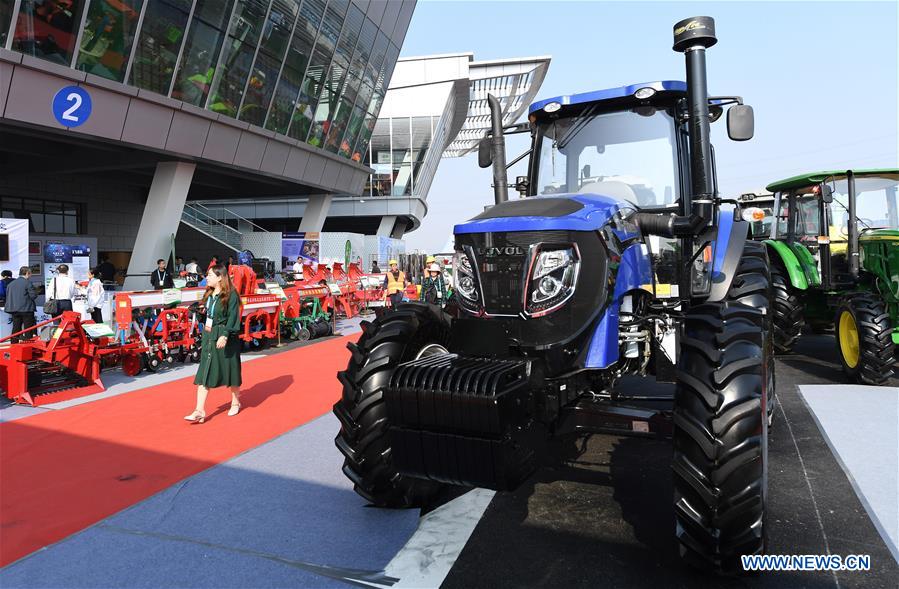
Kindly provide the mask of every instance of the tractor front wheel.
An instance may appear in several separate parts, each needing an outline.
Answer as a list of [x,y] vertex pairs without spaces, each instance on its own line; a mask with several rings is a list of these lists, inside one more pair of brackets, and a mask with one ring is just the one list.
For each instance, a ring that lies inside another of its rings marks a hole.
[[422,505],[444,486],[440,483],[401,475],[393,465],[386,404],[384,394],[392,373],[399,364],[427,355],[446,352],[450,331],[449,318],[444,312],[425,304],[411,303],[397,306],[394,311],[382,315],[371,323],[362,321],[363,333],[356,344],[348,343],[351,356],[347,369],[337,374],[343,388],[342,398],[334,405],[334,412],[342,426],[334,442],[345,457],[343,472],[354,484],[355,491],[374,505],[381,507],[413,507]]
[[781,266],[775,263],[771,266],[770,271],[772,294],[771,306],[773,323],[772,328],[773,343],[775,352],[779,354],[786,354],[791,353],[794,345],[800,336],[804,322],[804,306],[791,283],[789,277]]
[[728,573],[741,573],[741,555],[762,554],[766,544],[767,446],[768,426],[773,417],[774,385],[769,297],[770,292],[767,254],[749,241],[726,300],[701,304],[691,308],[685,316],[680,352],[674,410],[674,504],[680,553],[684,561],[699,568]]
[[892,340],[893,327],[883,302],[880,298],[872,294],[858,294],[844,299],[839,306],[835,318],[835,335],[838,355],[844,371],[851,380],[860,384],[881,385],[893,374],[893,365],[895,361],[895,347]]

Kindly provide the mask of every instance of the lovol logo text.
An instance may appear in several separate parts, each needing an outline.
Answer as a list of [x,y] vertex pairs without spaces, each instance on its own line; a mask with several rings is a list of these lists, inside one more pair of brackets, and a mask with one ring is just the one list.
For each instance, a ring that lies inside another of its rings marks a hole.
[[478,250],[478,253],[487,257],[509,256],[520,255],[524,255],[524,249],[518,246],[508,246],[504,247],[489,247]]

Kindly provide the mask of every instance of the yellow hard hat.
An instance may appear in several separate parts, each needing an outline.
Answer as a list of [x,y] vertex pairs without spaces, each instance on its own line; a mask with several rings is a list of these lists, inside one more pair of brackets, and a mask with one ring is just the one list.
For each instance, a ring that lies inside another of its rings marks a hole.
[[389,261],[388,265],[398,265],[398,264],[397,260],[393,259]]

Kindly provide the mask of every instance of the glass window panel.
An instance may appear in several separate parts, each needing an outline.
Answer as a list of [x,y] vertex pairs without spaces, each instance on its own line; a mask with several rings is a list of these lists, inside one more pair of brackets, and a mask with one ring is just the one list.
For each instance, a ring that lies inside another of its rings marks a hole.
[[241,99],[247,82],[255,51],[255,46],[243,43],[229,36],[223,55],[222,66],[222,74],[217,81],[208,108],[213,111],[231,117],[237,117]]
[[389,43],[388,38],[383,33],[379,33],[371,54],[369,62],[365,70],[364,81],[373,88],[377,82],[384,60]]
[[304,0],[301,9],[301,22],[305,21],[307,32],[311,32],[311,37],[314,38],[321,23],[325,8],[326,1],[322,0]]
[[[399,49],[395,46],[391,44],[387,50],[381,75],[375,88],[376,91],[383,90],[387,88],[399,55]],[[376,110],[373,114],[377,114]]]
[[181,44],[183,40],[191,3],[189,0],[149,0],[142,25],[132,65],[130,85],[162,94],[168,93]]
[[202,20],[207,24],[222,31],[230,16],[233,4],[233,0],[198,0],[194,12],[194,18]]
[[90,4],[81,39],[76,68],[105,78],[121,82],[124,78],[135,35],[143,0],[118,0],[114,2],[100,0]]
[[261,52],[257,55],[256,64],[250,77],[240,114],[240,119],[255,125],[261,126],[264,122],[266,113],[273,94],[281,63],[280,58],[276,59]]
[[358,93],[361,80],[352,76],[347,76],[347,78],[341,92],[343,98],[347,100],[351,103],[355,103]]
[[383,103],[384,96],[379,92],[375,92],[369,102],[368,108],[368,112],[376,116],[379,112],[382,101]]
[[201,106],[205,103],[214,74],[224,33],[194,18],[184,49],[175,84],[172,93],[172,97],[197,106]]
[[350,74],[361,79],[365,74],[365,68],[368,63],[377,32],[377,28],[371,20],[365,19],[354,54],[350,67]]
[[236,7],[231,18],[228,34],[239,41],[252,47],[254,51],[260,37],[270,0],[238,0]]
[[41,213],[30,213],[30,229],[35,232],[42,233],[44,232],[44,215]]
[[46,214],[44,217],[44,232],[49,233],[62,233],[64,230],[63,216],[60,214]]
[[13,7],[13,0],[0,0],[0,47],[5,47],[6,42],[11,24]]
[[291,37],[291,33],[296,20],[298,3],[288,0],[274,0],[270,9],[268,18],[262,33],[262,40],[260,44],[260,51],[279,60],[283,57]]
[[355,6],[351,6],[342,30],[340,42],[338,44],[337,55],[342,66],[348,68],[355,48],[362,25],[365,19],[364,14]]
[[64,227],[63,231],[67,234],[78,234],[77,225],[77,218],[72,216],[64,216]]
[[[280,133],[286,133],[292,117],[296,114],[305,119],[304,113],[295,113],[299,108],[297,100],[318,30],[324,11],[324,2],[320,0],[306,0],[303,4],[296,24],[279,83],[272,104],[266,127]],[[308,131],[307,127],[303,134],[303,140]],[[321,55],[319,60],[324,61],[325,57]],[[297,132],[302,131],[298,127]]]
[[336,109],[338,98],[337,94],[331,91],[330,86],[326,85],[316,108],[312,127],[307,140],[308,143],[315,146],[322,146],[330,126],[330,119],[332,112]]
[[325,145],[326,150],[335,153],[342,151],[348,155],[351,148],[349,144],[342,141],[353,109],[353,104],[345,99],[341,99],[337,107],[333,117],[328,127],[327,138]]
[[366,109],[371,99],[373,92],[373,88],[366,83],[362,83],[357,98],[357,103],[365,109]]
[[296,104],[296,108],[288,135],[293,138],[305,141],[313,119],[317,102],[323,86],[323,77],[328,60],[328,56],[317,46],[307,71],[301,90],[300,96]]
[[341,13],[339,4],[331,2],[326,11],[320,31],[317,48],[327,55],[330,60],[335,52],[345,14],[345,7]]
[[[352,149],[356,143],[366,115],[365,111],[357,105],[353,110],[353,113],[347,126],[347,130],[345,134],[344,143],[341,144],[340,154],[350,158],[354,161],[361,163],[362,155],[359,151]],[[347,146],[344,151],[344,144]]]
[[287,132],[291,116],[295,107],[300,88],[300,75],[294,70],[285,66],[281,74],[277,89],[273,98],[266,125],[267,129],[283,134]]
[[[387,121],[379,121],[370,114],[366,114],[365,119],[354,149],[354,152],[364,153],[368,150],[370,141],[373,137],[373,132],[377,124],[383,124]],[[390,142],[389,131],[386,130],[378,133],[376,137],[386,144],[377,148],[372,143],[372,154],[375,162],[378,162],[385,158],[388,163],[390,161],[389,140]],[[382,150],[385,155],[380,155]]]
[[39,2],[22,0],[13,35],[12,50],[69,67],[74,52],[78,28],[81,21],[85,0],[51,1]]

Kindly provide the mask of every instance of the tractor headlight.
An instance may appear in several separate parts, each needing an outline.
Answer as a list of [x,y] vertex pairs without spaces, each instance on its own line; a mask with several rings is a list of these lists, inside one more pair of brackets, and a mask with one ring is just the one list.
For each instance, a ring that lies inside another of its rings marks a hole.
[[455,253],[453,266],[455,290],[460,296],[461,301],[465,307],[472,308],[472,305],[477,303],[479,299],[477,284],[471,262],[467,254],[458,251]]
[[576,285],[579,267],[579,254],[575,247],[536,246],[537,250],[532,258],[532,263],[525,295],[525,309],[527,313],[533,316],[545,315],[563,305],[573,295]]
[[712,259],[712,248],[710,245],[703,248],[693,259],[691,266],[691,291],[694,296],[700,296],[709,294],[711,287]]

